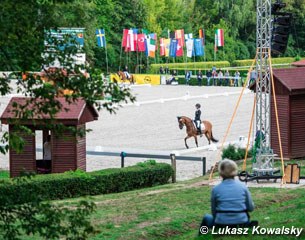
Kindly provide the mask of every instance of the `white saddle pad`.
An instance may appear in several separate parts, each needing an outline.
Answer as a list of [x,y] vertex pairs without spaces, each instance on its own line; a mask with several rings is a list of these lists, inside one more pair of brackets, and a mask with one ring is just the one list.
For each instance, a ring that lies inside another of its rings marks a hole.
[[[205,126],[204,123],[201,123],[201,131],[204,131],[205,130]],[[195,127],[196,129],[197,127],[197,126],[193,120],[193,123]]]

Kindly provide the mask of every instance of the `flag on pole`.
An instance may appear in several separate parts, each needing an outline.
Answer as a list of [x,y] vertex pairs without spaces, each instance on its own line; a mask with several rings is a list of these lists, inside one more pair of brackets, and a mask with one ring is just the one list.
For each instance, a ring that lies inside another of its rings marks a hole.
[[142,29],[142,33],[146,35],[150,34],[148,33],[150,32],[146,29]]
[[[183,56],[183,48],[182,39],[177,39],[177,46],[176,55],[177,57],[182,56]],[[184,40],[183,41],[184,43]]]
[[126,47],[127,46],[127,42],[128,32],[130,30],[126,29],[123,29],[122,45],[122,47]]
[[169,57],[170,47],[170,43],[171,41],[169,37],[168,39],[164,39],[165,51],[165,55],[163,56],[168,57]]
[[127,39],[127,43],[125,49],[126,52],[131,51],[137,51],[137,37],[138,29],[129,29],[128,32]]
[[176,39],[170,39],[170,45],[169,56],[172,57],[176,57],[177,48],[178,40]]
[[224,30],[222,29],[218,29],[216,30],[215,31],[215,51],[217,51],[217,47],[223,47],[224,45]]
[[205,38],[204,29],[199,29],[199,38],[203,39],[203,45],[205,45]]
[[184,45],[184,30],[182,29],[178,30],[176,30],[175,33],[175,39],[177,39],[180,46],[183,47]]
[[194,39],[192,38],[190,39],[186,39],[186,43],[187,57],[191,58],[193,56],[194,48]]
[[144,52],[146,51],[145,40],[145,34],[141,33],[143,34],[138,34],[137,39],[137,48],[139,52]]
[[200,38],[196,39],[194,39],[194,46],[195,52],[195,56],[202,56],[204,55],[204,51],[202,41],[202,39]]
[[187,33],[189,34],[185,34],[185,41],[189,39],[193,39],[193,34],[191,33]]
[[157,39],[157,34],[155,33],[150,33],[152,34],[148,34],[145,43],[146,41],[146,56],[155,58],[156,45]]
[[165,56],[165,45],[164,41],[165,39],[164,38],[160,38],[160,56]]
[[96,33],[97,41],[98,46],[104,48],[102,47],[106,47],[105,31],[104,29],[103,29],[96,29]]

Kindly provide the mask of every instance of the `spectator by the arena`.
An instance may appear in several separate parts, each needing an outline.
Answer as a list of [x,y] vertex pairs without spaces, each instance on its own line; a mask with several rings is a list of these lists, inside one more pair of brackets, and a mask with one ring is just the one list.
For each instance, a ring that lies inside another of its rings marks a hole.
[[223,78],[223,74],[221,70],[221,68],[218,73],[218,76],[219,86],[222,86]]
[[228,70],[229,69],[227,69],[224,75],[225,77],[225,84],[223,85],[228,86],[229,86],[229,82],[230,74]]
[[240,74],[238,70],[236,70],[234,78],[234,87],[238,87],[238,82],[240,78]]
[[198,86],[202,86],[202,83],[203,75],[200,69],[197,74]]
[[207,86],[210,86],[210,82],[212,75],[211,71],[209,69],[207,73],[206,72],[207,82]]
[[219,227],[223,227],[228,226],[232,228],[237,227],[245,227],[257,225],[257,221],[250,222],[249,212],[254,210],[254,204],[250,193],[246,185],[233,178],[237,175],[237,166],[235,162],[231,160],[225,159],[220,162],[219,167],[219,171],[220,175],[223,179],[223,181],[212,189],[211,202],[211,208],[212,214],[206,214],[203,218],[201,225],[210,228],[214,226]]
[[164,70],[163,66],[161,66],[159,72],[161,73],[159,74],[164,74]]
[[186,86],[187,84],[188,86],[191,78],[191,72],[188,70],[185,75]]

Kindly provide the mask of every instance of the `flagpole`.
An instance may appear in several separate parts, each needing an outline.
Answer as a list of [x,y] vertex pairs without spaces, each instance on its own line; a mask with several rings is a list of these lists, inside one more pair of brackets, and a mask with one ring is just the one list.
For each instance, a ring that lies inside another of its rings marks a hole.
[[138,46],[136,47],[137,55],[137,66],[135,70],[135,73],[138,73],[139,60],[138,57]]
[[104,29],[104,34],[105,44],[105,48],[106,60],[106,64],[107,74],[109,74],[108,64],[108,60],[107,47],[106,36],[106,32]]
[[123,31],[123,32],[121,44],[120,57],[119,72],[121,67],[122,54],[123,44],[124,30]]
[[[142,52],[140,52],[140,65],[143,65],[141,64],[142,62]],[[142,70],[140,66],[139,67],[139,73],[141,74],[142,73],[141,70]]]

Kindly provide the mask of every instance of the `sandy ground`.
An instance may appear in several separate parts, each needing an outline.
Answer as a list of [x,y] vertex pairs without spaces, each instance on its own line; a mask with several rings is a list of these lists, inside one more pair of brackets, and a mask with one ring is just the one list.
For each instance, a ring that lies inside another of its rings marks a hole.
[[[125,104],[117,112],[117,114],[111,114],[104,110],[101,110],[99,120],[87,124],[87,128],[94,130],[87,134],[87,150],[92,150],[134,153],[161,154],[169,155],[173,151],[180,155],[191,156],[206,157],[207,161],[207,168],[209,168],[219,159],[220,153],[216,150],[216,146],[208,148],[208,142],[205,137],[199,138],[199,148],[195,148],[195,143],[193,139],[187,140],[191,150],[185,151],[184,140],[186,133],[185,129],[181,130],[178,127],[177,116],[184,115],[193,118],[195,110],[195,104],[200,103],[202,107],[202,119],[209,120],[213,125],[213,136],[219,140],[218,149],[224,137],[242,88],[238,87],[213,87],[181,86],[135,86],[130,90],[137,98],[136,104]],[[249,127],[253,102],[253,93],[246,91],[243,96],[236,115],[228,135],[226,142],[238,141],[239,136],[247,136]],[[120,157],[98,156],[87,155],[87,170],[90,171],[113,167],[120,167]],[[202,174],[202,162],[178,161],[177,166],[177,179],[182,180],[196,177]],[[11,96],[0,97],[0,112],[2,113]],[[8,169],[8,156],[1,155],[0,168]],[[130,158],[126,158],[125,166],[132,165],[137,162],[145,160],[140,158],[134,159]],[[5,130],[7,126],[3,125],[1,129]],[[166,160],[161,160],[164,162],[170,162]]]

